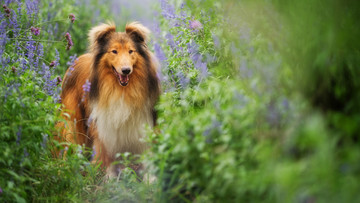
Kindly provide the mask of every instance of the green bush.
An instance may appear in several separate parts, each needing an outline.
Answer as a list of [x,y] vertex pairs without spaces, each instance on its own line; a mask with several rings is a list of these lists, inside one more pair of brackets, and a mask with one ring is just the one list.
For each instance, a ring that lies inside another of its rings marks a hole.
[[[338,1],[325,2],[320,0],[293,3],[281,1],[229,1],[220,3],[215,1],[186,1],[187,5],[183,8],[178,4],[170,4],[162,0],[162,19],[161,30],[170,31],[162,33],[168,44],[164,49],[167,55],[166,66],[163,70],[168,78],[173,78],[175,73],[185,73],[173,81],[176,88],[167,90],[159,103],[159,133],[153,135],[151,139],[155,143],[151,149],[150,158],[153,162],[160,178],[159,184],[163,191],[160,197],[165,201],[248,202],[271,202],[318,201],[322,202],[357,201],[360,197],[355,191],[359,188],[357,171],[359,166],[354,160],[358,159],[358,124],[358,94],[355,90],[357,85],[355,65],[359,59],[359,45],[353,40],[359,30],[356,21],[358,13],[357,3],[342,4]],[[193,41],[198,45],[197,53],[201,55],[201,61],[207,63],[208,74],[198,81],[201,71],[193,64],[188,66],[188,61],[197,62],[184,44]],[[194,31],[190,25],[192,20],[200,20],[202,27]],[[346,14],[346,18],[336,18],[334,13]],[[213,57],[217,58],[209,63],[208,59]],[[185,21],[182,13],[186,13]]]

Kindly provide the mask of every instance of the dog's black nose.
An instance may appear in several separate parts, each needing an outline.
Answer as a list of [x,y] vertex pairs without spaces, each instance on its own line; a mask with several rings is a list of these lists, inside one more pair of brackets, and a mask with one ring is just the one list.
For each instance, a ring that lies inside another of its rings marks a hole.
[[129,67],[125,67],[121,69],[123,74],[128,75],[130,73],[131,69]]

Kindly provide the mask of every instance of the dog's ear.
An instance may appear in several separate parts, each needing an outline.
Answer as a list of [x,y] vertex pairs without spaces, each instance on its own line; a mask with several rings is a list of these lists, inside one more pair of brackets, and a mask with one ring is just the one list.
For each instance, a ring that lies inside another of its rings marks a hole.
[[104,46],[109,38],[110,38],[110,35],[116,31],[116,28],[114,24],[112,23],[108,23],[110,24],[102,24],[95,27],[91,29],[89,33],[90,49],[91,52],[95,51],[98,45],[100,46]]
[[126,25],[125,30],[126,33],[137,43],[141,43],[145,44],[149,41],[148,40],[150,34],[150,30],[141,24],[137,22],[133,22],[131,23]]

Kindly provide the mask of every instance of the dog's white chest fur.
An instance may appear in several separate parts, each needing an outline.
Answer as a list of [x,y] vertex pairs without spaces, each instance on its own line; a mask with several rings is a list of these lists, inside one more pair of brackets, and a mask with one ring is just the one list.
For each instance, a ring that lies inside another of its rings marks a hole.
[[97,127],[99,139],[101,140],[106,148],[108,155],[113,156],[117,153],[129,152],[137,154],[137,153],[141,153],[146,149],[146,145],[143,140],[145,132],[144,133],[146,125],[152,125],[152,117],[149,106],[142,107],[142,109],[137,109],[133,108],[125,102],[123,98],[118,99],[110,101],[108,108],[98,108],[97,104],[94,104],[92,109],[93,109],[90,117],[94,120]]

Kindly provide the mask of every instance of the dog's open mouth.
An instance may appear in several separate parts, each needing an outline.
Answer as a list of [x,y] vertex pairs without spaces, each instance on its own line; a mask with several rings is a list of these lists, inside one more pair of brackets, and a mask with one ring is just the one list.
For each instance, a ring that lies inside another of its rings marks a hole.
[[114,67],[112,67],[115,74],[120,85],[123,86],[127,86],[127,85],[129,81],[129,75],[123,75],[118,73]]

